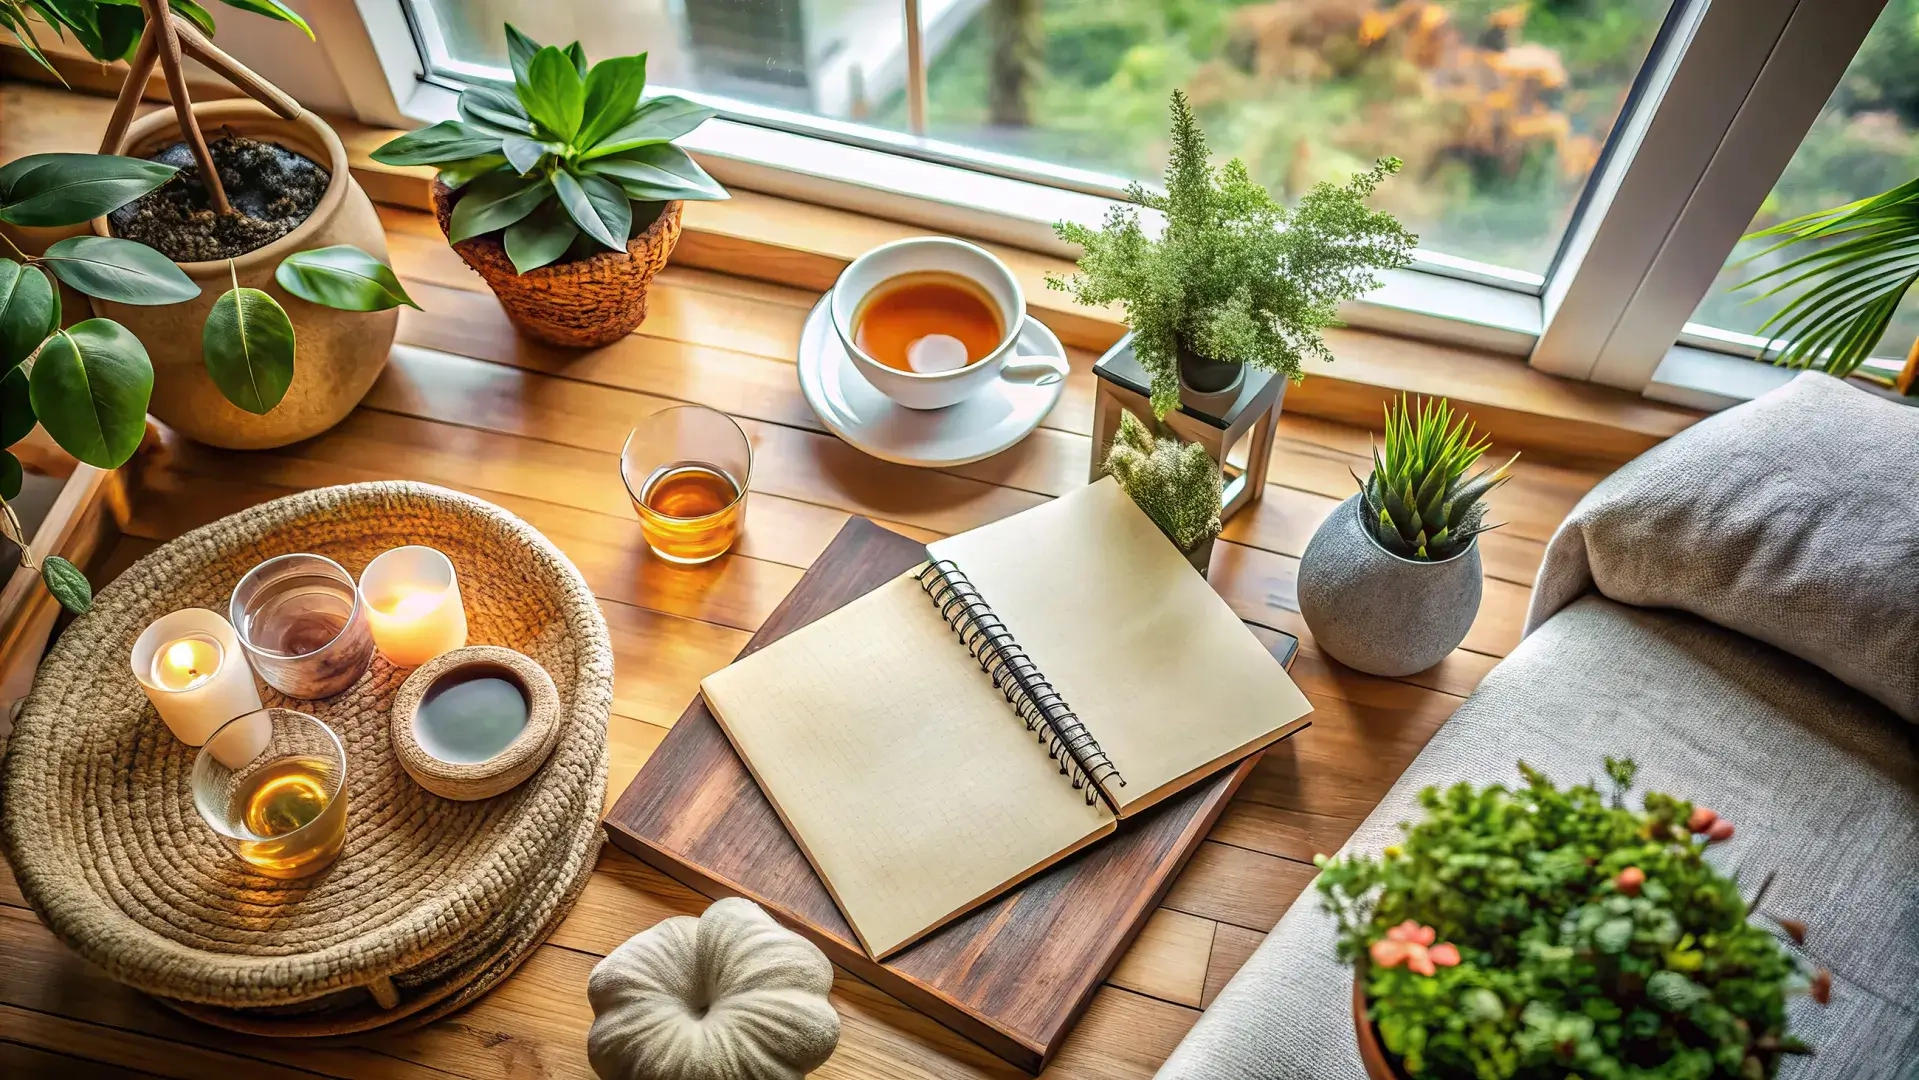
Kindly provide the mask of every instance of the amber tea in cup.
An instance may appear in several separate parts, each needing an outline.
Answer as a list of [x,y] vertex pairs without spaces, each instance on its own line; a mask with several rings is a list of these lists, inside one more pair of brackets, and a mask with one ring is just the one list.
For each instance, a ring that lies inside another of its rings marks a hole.
[[894,277],[880,283],[863,299],[854,316],[855,343],[868,357],[896,370],[924,374],[958,370],[980,361],[997,350],[1006,334],[995,302],[981,285],[962,275],[945,271],[915,271]]
[[[287,879],[308,876],[331,864],[343,847],[347,813],[344,748],[337,736],[317,718],[291,710],[271,708],[232,720],[209,738],[197,757],[191,782],[195,804],[203,819],[239,857],[265,876]],[[226,743],[257,745],[260,733],[269,736],[253,755],[219,753]],[[228,766],[224,760],[241,760],[239,767]]]
[[736,423],[724,414],[698,406],[676,406],[648,416],[629,436],[622,453],[622,476],[641,522],[642,533],[652,551],[661,558],[681,564],[705,563],[729,550],[743,530],[747,487],[751,464],[751,445]]

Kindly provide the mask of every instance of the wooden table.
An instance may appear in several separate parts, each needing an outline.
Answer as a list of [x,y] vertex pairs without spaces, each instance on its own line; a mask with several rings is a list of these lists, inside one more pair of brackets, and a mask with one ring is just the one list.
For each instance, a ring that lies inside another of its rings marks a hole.
[[[461,489],[506,507],[541,529],[577,564],[603,604],[617,654],[609,798],[625,787],[709,672],[725,664],[852,513],[929,540],[1026,508],[1084,483],[1090,451],[1093,355],[1076,351],[1066,395],[1038,432],[996,459],[939,471],[880,463],[829,436],[801,399],[791,357],[814,292],[672,267],[655,284],[650,317],[638,333],[600,351],[567,353],[518,338],[485,286],[447,249],[426,214],[383,209],[395,265],[425,312],[404,311],[391,364],[362,406],[331,433],[281,451],[233,454],[170,439],[129,466],[126,532],[95,577],[102,582],[165,540],[225,513],[296,490],[350,481],[409,477]],[[1295,611],[1296,562],[1313,530],[1368,467],[1368,431],[1293,414],[1283,415],[1265,498],[1233,519],[1213,558],[1211,578],[1242,616],[1293,631],[1305,640],[1293,675],[1315,705],[1312,728],[1268,753],[1106,984],[1047,1076],[1148,1077],[1312,877],[1311,855],[1337,848],[1486,671],[1515,644],[1544,539],[1601,472],[1523,461],[1491,503],[1504,528],[1482,540],[1487,576],[1483,608],[1463,647],[1436,668],[1399,681],[1358,675],[1321,656]],[[601,955],[663,917],[702,910],[705,900],[610,847],[577,908],[522,969],[475,1006],[425,1029],[331,1048],[237,1037],[186,1021],[76,959],[25,908],[9,873],[0,872],[0,1074],[419,1078],[588,1077],[586,974]],[[748,530],[736,552],[702,568],[670,566],[647,555],[617,472],[618,448],[635,418],[679,400],[705,404],[736,415],[756,447]],[[848,975],[834,990],[845,1035],[820,1077],[1019,1077],[1013,1068]]]

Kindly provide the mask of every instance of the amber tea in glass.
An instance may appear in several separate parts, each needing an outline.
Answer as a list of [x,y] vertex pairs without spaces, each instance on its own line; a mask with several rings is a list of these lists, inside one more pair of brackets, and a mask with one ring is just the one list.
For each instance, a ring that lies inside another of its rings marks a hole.
[[[205,821],[241,859],[265,876],[296,879],[315,873],[330,864],[343,848],[347,813],[344,748],[335,734],[318,719],[287,709],[267,709],[232,720],[210,737],[195,763],[192,784],[196,806]],[[238,754],[217,755],[216,746],[224,742],[258,744],[263,726],[266,737],[259,752],[235,769],[221,763],[221,755],[232,761]]]
[[675,406],[649,416],[630,434],[622,454],[622,474],[649,546],[661,559],[684,564],[705,563],[729,550],[743,530],[747,487],[751,464],[751,445],[736,423],[724,414],[698,406]]

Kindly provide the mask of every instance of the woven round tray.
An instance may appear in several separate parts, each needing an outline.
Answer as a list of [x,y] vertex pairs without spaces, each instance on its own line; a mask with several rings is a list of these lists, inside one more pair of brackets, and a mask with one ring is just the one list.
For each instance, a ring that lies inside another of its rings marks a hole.
[[[194,531],[154,551],[99,593],[92,611],[71,624],[44,662],[0,764],[0,832],[25,897],[64,942],[115,977],[214,1025],[265,1034],[333,1035],[434,1018],[461,1006],[505,976],[548,935],[585,884],[599,847],[613,663],[608,633],[594,598],[573,566],[533,528],[488,503],[429,485],[388,481],[322,489],[266,503]],[[272,555],[305,550],[330,556],[356,575],[377,553],[400,544],[427,544],[447,553],[459,574],[472,643],[506,645],[535,659],[550,675],[562,701],[562,731],[548,761],[524,783],[491,799],[459,803],[430,794],[405,774],[390,745],[388,711],[406,673],[376,657],[368,675],[336,698],[303,702],[263,689],[264,701],[316,714],[340,735],[348,753],[348,825],[344,850],[332,866],[312,878],[282,882],[251,873],[200,820],[188,783],[195,752],[174,738],[143,695],[127,664],[133,640],[151,620],[196,605],[224,612],[233,587],[248,569]]]

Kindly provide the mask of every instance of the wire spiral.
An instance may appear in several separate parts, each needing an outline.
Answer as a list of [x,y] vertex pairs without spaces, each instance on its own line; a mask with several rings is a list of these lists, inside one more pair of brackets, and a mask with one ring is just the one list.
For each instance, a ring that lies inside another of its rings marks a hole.
[[1102,798],[1117,814],[1117,806],[1106,789],[1110,786],[1125,786],[1125,781],[1091,733],[1028,656],[963,572],[950,560],[931,561],[916,574],[917,581],[984,672],[1060,767],[1075,789],[1084,791],[1088,806]]

